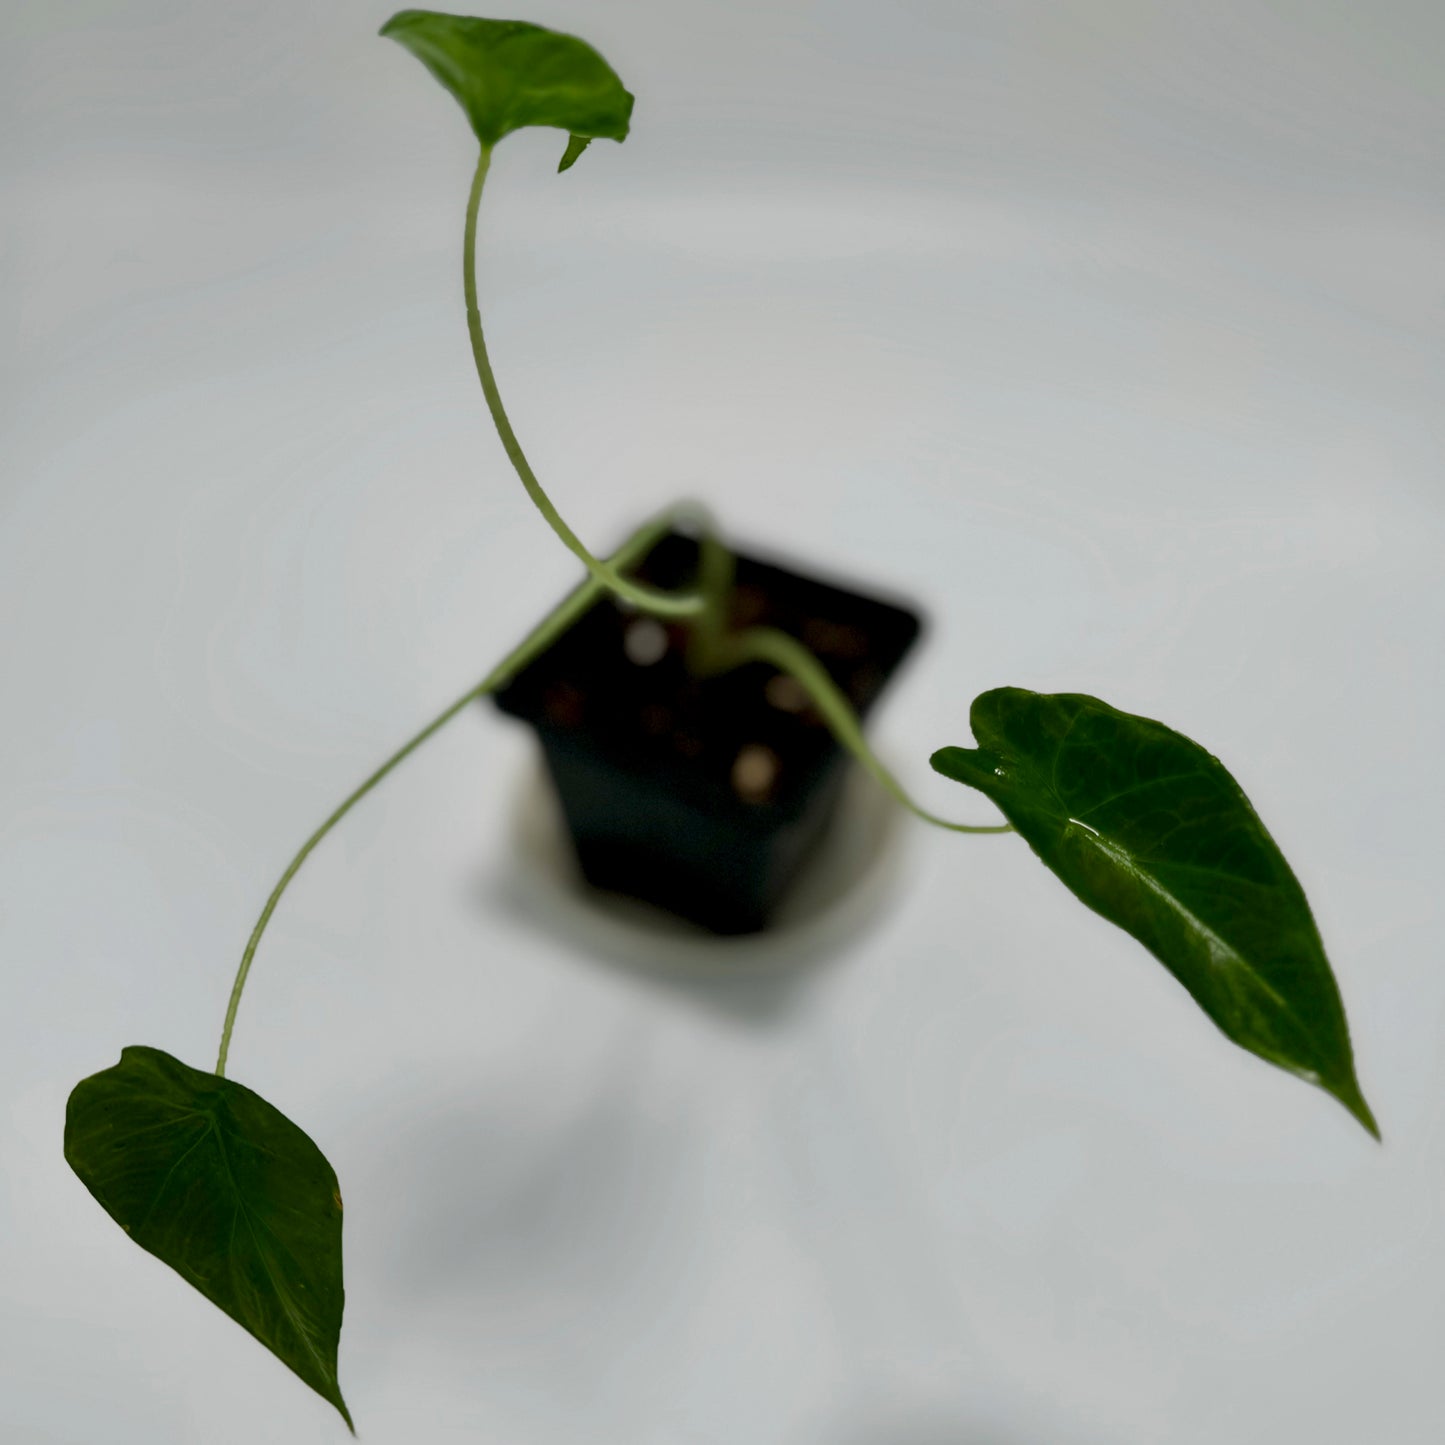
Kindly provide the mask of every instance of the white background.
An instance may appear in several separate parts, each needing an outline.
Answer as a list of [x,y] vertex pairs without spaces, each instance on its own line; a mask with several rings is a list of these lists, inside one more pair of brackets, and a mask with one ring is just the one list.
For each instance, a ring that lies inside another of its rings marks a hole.
[[[991,811],[926,770],[933,747],[968,743],[967,702],[991,685],[1086,691],[1178,726],[1225,758],[1309,890],[1349,1009],[1363,1083],[1387,1135],[1379,1149],[1329,1099],[1228,1046],[1144,950],[1076,904],[1017,841],[903,831],[902,873],[875,921],[808,974],[702,985],[630,971],[557,922],[514,855],[527,737],[481,708],[459,720],[328,841],[286,900],[258,958],[230,1069],[306,1127],[336,1166],[348,1201],[342,1383],[365,1441],[593,1445],[1429,1445],[1445,1437],[1445,978],[1440,945],[1445,498],[1441,467],[1445,10],[1430,0],[1075,0],[557,0],[512,11],[592,39],[638,94],[633,136],[556,177],[557,134],[514,136],[496,160],[483,225],[483,305],[515,423],[572,524],[601,548],[680,493],[708,498],[734,536],[917,597],[932,631],[878,721],[881,743],[925,802],[967,817]],[[232,969],[261,900],[298,841],[378,759],[489,666],[575,575],[507,472],[471,376],[459,291],[460,227],[473,150],[462,115],[407,54],[373,36],[386,7],[332,0],[6,0],[0,11],[0,679],[0,1437],[24,1445],[341,1440],[331,1409],[103,1216],[60,1157],[66,1093],[136,1041],[210,1068]]]

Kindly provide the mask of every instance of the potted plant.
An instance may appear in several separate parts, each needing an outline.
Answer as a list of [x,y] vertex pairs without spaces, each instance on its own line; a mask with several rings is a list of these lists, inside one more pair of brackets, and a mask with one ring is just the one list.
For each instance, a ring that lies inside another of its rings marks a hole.
[[[598,881],[652,896],[661,870],[680,910],[724,931],[759,927],[800,859],[827,824],[842,749],[903,805],[930,823],[964,833],[1017,833],[1074,895],[1153,952],[1232,1042],[1328,1091],[1373,1135],[1379,1134],[1356,1077],[1343,1006],[1303,891],[1245,795],[1218,759],[1176,730],[1087,696],[994,688],[972,702],[973,747],[943,746],[931,758],[934,769],[992,800],[1006,822],[955,824],[919,808],[868,747],[859,720],[911,643],[917,622],[905,609],[848,594],[729,552],[698,508],[676,509],[644,526],[607,558],[595,556],[568,526],[531,469],[504,409],[485,343],[475,287],[478,215],[493,148],[515,129],[543,125],[567,134],[560,170],[571,167],[594,140],[626,138],[634,100],[605,61],[583,41],[534,25],[410,11],[393,16],[381,32],[414,53],[462,106],[480,146],[465,214],[464,273],[467,323],[480,384],[508,458],[539,512],[586,570],[585,580],[502,661],[377,768],[303,843],[269,896],[241,955],[213,1071],[194,1068],[155,1048],[126,1047],[119,1063],[78,1083],[66,1111],[65,1158],[102,1206],[140,1246],[163,1260],[276,1354],[351,1423],[336,1369],[343,1306],[341,1189],[322,1151],[294,1122],[225,1072],[234,1023],[255,952],[285,891],[310,854],[355,805],[450,720],[490,693],[538,727],[559,785],[583,789],[566,803],[583,866]],[[761,740],[760,722],[782,726],[784,741]],[[601,664],[620,667],[627,686],[609,680]]]

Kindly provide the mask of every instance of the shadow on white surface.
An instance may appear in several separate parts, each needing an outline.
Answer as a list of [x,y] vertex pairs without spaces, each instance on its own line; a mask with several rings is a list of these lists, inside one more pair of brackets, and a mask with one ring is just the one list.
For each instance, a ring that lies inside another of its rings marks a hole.
[[495,1315],[498,1329],[518,1340],[533,1333],[553,1302],[567,1300],[566,1315],[587,1315],[609,1298],[626,1293],[633,1261],[645,1254],[656,1228],[651,1202],[666,1195],[670,1151],[653,1138],[654,1125],[639,1102],[647,1053],[625,1034],[597,1075],[585,1103],[565,1119],[543,1121],[522,1099],[458,1094],[444,1107],[430,1107],[417,1127],[386,1162],[389,1177],[406,1179],[405,1190],[392,1189],[384,1257],[377,1262],[397,1300],[413,1305],[463,1304],[485,1331],[485,1316]]

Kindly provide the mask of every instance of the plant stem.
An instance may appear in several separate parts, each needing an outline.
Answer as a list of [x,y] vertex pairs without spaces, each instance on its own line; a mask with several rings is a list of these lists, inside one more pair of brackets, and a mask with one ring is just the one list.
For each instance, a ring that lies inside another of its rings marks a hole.
[[338,822],[401,762],[469,704],[484,694],[490,683],[489,679],[467,692],[412,738],[348,796],[308,838],[292,860],[270,894],[246,945],[232,988],[222,1032],[215,1073],[223,1077],[236,1015],[257,947],[275,909],[291,881],[314,849]]
[[528,462],[504,408],[487,351],[479,312],[475,265],[477,218],[484,184],[489,169],[491,148],[482,146],[469,194],[464,235],[464,288],[469,336],[476,368],[488,409],[507,455],[527,493],[552,530],[587,569],[590,575],[612,594],[662,618],[698,616],[705,606],[702,596],[694,594],[679,597],[624,581],[613,567],[595,557],[560,516]]
[[[503,405],[488,354],[480,320],[475,271],[477,219],[492,148],[483,145],[471,184],[464,233],[464,290],[471,347],[483,393],[503,447],[531,500],[562,542],[585,566],[589,576],[489,673],[407,741],[348,795],[304,842],[271,891],[243,951],[226,1009],[215,1073],[224,1076],[235,1021],[257,948],[281,899],[306,860],[332,829],[400,764],[470,704],[499,686],[546,648],[605,592],[653,616],[695,619],[691,659],[701,672],[725,671],[751,660],[766,661],[793,676],[808,692],[835,737],[900,804],[929,823],[960,833],[1012,832],[1010,825],[953,824],[916,805],[868,746],[851,705],[816,658],[794,638],[773,628],[751,628],[732,636],[725,633],[725,601],[732,582],[733,558],[719,543],[708,514],[695,504],[679,504],[642,527],[608,560],[596,559],[560,516],[525,457]],[[620,570],[637,562],[686,513],[699,525],[700,571],[698,591],[680,596],[626,581]]]
[[469,193],[464,235],[464,286],[469,334],[477,372],[492,419],[507,455],[530,498],[558,537],[586,567],[592,580],[617,597],[656,617],[694,617],[694,636],[689,646],[689,663],[699,671],[723,671],[751,659],[767,660],[795,677],[808,692],[835,736],[900,804],[930,824],[962,833],[1000,833],[1012,831],[1011,825],[968,825],[951,823],[916,805],[867,745],[853,709],[821,664],[796,640],[773,629],[755,628],[732,637],[725,636],[725,599],[732,582],[733,558],[717,541],[711,527],[704,527],[700,542],[699,591],[681,597],[625,582],[612,566],[595,558],[561,517],[528,463],[505,411],[490,362],[481,325],[475,271],[477,221],[483,189],[490,165],[491,148],[482,146]]
[[[224,1076],[235,1020],[257,947],[282,896],[311,853],[349,811],[403,761],[470,704],[500,686],[542,651],[610,588],[594,575],[590,576],[530,632],[526,638],[483,678],[398,749],[340,804],[306,840],[286,868],[268,898],[248,940],[234,980],[224,1020],[215,1074]],[[608,574],[631,565],[645,555],[683,512],[699,513],[697,508],[688,505],[668,510],[639,529],[607,562]]]
[[868,745],[852,705],[817,658],[793,636],[771,627],[754,627],[721,639],[713,653],[719,671],[750,661],[765,661],[792,676],[807,691],[837,741],[851,752],[857,760],[896,801],[925,822],[951,831],[972,834],[992,834],[1013,832],[1012,824],[974,825],[950,822],[917,805]]

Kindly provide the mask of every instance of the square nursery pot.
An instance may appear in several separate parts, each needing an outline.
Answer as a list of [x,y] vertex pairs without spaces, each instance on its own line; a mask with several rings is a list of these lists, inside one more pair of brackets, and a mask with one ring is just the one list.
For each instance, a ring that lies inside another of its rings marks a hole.
[[[683,664],[687,624],[658,622],[604,599],[494,696],[497,706],[536,729],[582,874],[593,886],[655,904],[718,934],[741,934],[762,929],[831,822],[847,767],[853,765],[794,681],[761,662],[699,680]],[[821,661],[860,714],[866,716],[917,637],[920,618],[907,608],[840,588],[749,557],[737,556],[730,626],[770,625],[798,637]],[[640,579],[664,588],[686,587],[695,577],[699,549],[694,540],[674,533],[662,539],[635,573]]]

